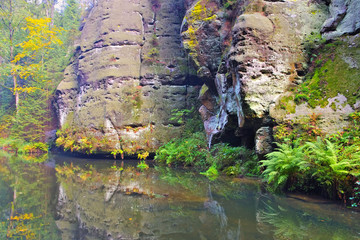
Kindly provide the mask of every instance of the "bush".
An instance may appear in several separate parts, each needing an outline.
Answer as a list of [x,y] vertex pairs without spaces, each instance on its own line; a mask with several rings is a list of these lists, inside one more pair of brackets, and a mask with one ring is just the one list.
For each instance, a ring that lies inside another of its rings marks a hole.
[[265,180],[270,184],[271,188],[275,191],[279,190],[283,190],[288,183],[293,183],[297,179],[299,174],[307,167],[307,162],[304,161],[305,155],[304,151],[304,147],[298,145],[293,147],[293,146],[283,143],[285,144],[278,144],[277,143],[278,147],[275,151],[268,154],[265,156],[269,159],[261,161],[262,166],[266,168],[262,174]]
[[188,166],[203,167],[207,165],[206,159],[210,156],[209,151],[207,150],[205,134],[199,132],[192,135],[193,136],[173,140],[169,142],[161,147],[156,151],[156,155],[154,159],[157,163],[162,164],[178,166]]
[[[57,136],[56,143],[55,141],[57,147],[62,147],[65,151],[69,151],[73,152],[74,151],[83,153],[90,154],[96,153],[100,151],[99,149],[105,149],[110,152],[114,149],[110,149],[111,141],[105,137],[100,136],[96,136],[96,134],[91,132],[86,129],[64,128],[65,129],[58,130],[56,134]],[[120,152],[116,152],[115,157]],[[114,152],[110,153],[114,155]]]
[[[356,183],[360,176],[360,150],[359,145],[355,144],[351,145],[342,144],[341,140],[334,141],[334,138],[326,138],[316,137],[318,139],[304,143],[301,147],[299,142],[291,142],[279,144],[277,149],[273,152],[266,155],[267,160],[261,161],[262,166],[266,168],[263,174],[264,178],[270,185],[273,190],[303,190],[304,188],[321,190],[323,194],[331,198],[339,198],[345,201],[350,195],[354,197],[355,193]],[[310,184],[310,188],[306,186]]]
[[0,148],[6,150],[14,151],[14,152],[22,154],[35,153],[44,153],[48,152],[48,150],[49,146],[45,143],[41,142],[27,142],[21,139],[16,139],[10,138],[4,139],[0,138]]
[[256,155],[253,151],[249,150],[244,147],[232,147],[227,144],[221,143],[216,144],[209,150],[207,147],[205,134],[201,132],[197,132],[188,137],[174,140],[159,148],[156,153],[155,160],[159,165],[180,166],[191,166],[201,170],[208,170],[214,173],[214,169],[224,172],[229,175],[243,175],[247,174],[251,175],[255,175],[259,173],[259,167]]

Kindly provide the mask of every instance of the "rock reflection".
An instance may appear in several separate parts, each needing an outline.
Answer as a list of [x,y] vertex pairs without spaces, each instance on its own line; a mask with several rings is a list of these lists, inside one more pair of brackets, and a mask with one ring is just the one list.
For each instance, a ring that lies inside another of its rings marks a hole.
[[[208,181],[205,177],[198,176],[193,173],[180,173],[167,169],[153,169],[142,173],[131,167],[118,171],[113,168],[104,169],[100,172],[91,167],[82,169],[76,166],[65,165],[56,168],[60,185],[59,189],[58,210],[59,219],[56,223],[63,233],[63,239],[193,239],[239,239],[240,233],[240,222],[229,225],[225,209],[213,196]],[[215,189],[220,188],[225,192],[230,190],[232,186],[214,186]]]
[[[74,239],[78,240],[105,239],[139,239],[150,240],[154,239],[167,240],[199,239],[204,240],[271,239],[360,239],[359,213],[344,209],[340,206],[323,200],[314,201],[306,196],[281,197],[272,195],[262,190],[259,181],[247,179],[232,179],[220,177],[215,181],[209,181],[206,177],[193,172],[163,168],[151,168],[144,172],[138,172],[135,167],[125,166],[108,161],[92,161],[90,166],[88,159],[68,159],[64,165],[65,156],[58,156],[46,163],[39,163],[33,159],[26,159],[9,155],[0,157],[0,239]],[[56,176],[53,168],[56,162]]]

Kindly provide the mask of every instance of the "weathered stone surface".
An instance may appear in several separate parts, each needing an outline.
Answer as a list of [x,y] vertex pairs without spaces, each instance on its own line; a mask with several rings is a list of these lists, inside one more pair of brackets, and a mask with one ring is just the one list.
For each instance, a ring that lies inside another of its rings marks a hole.
[[64,79],[57,88],[57,106],[60,125],[75,128],[84,128],[98,136],[106,136],[115,144],[112,148],[119,148],[126,149],[130,152],[135,152],[140,149],[152,151],[181,132],[182,127],[177,125],[174,121],[170,121],[172,109],[183,109],[193,105],[197,95],[197,87],[188,85],[198,85],[196,78],[190,83],[189,78],[187,58],[181,46],[180,28],[185,11],[185,1],[167,0],[152,1],[148,0],[113,0],[107,1],[103,0],[98,2],[90,14],[84,26],[74,62],[66,69]]
[[[302,0],[264,1],[239,1],[230,8],[225,8],[220,0],[183,0],[179,1],[151,0],[99,1],[85,24],[74,62],[67,68],[64,79],[58,87],[57,101],[60,124],[87,128],[118,142],[115,148],[142,149],[153,149],[175,136],[181,131],[181,127],[170,119],[172,109],[182,109],[195,103],[199,82],[204,83],[199,98],[202,105],[200,111],[210,144],[214,135],[220,135],[227,131],[240,138],[254,137],[256,130],[263,126],[272,126],[262,120],[270,116],[278,122],[288,119],[296,119],[314,111],[324,114],[324,129],[337,119],[341,122],[347,114],[360,106],[359,101],[345,93],[343,87],[338,93],[348,99],[342,104],[337,104],[339,100],[334,91],[326,98],[329,104],[324,109],[311,109],[301,105],[297,106],[293,98],[286,103],[292,112],[282,109],[283,99],[291,97],[291,89],[302,83],[307,72],[310,59],[309,46],[320,40],[320,30],[328,40],[347,33],[355,35],[343,39],[353,50],[335,58],[350,71],[358,69],[360,65],[357,52],[360,2],[354,0],[314,1]],[[328,117],[335,112],[336,118]]]
[[272,152],[273,149],[272,144],[273,142],[272,131],[271,127],[261,127],[256,131],[255,142],[255,150],[257,154],[263,156],[268,153]]
[[332,39],[341,35],[354,33],[360,30],[360,1],[356,0],[332,0],[329,9],[330,13],[330,17],[324,22],[322,29],[323,36],[328,39]]
[[[306,55],[303,43],[306,37],[313,32],[318,32],[322,23],[327,18],[326,8],[324,5],[312,4],[308,4],[308,1],[285,1],[283,2],[270,2],[263,3],[266,10],[262,13],[257,12],[245,13],[239,16],[233,30],[233,43],[229,53],[229,58],[235,71],[240,75],[241,86],[244,97],[243,102],[245,104],[247,113],[259,118],[265,117],[269,111],[269,106],[298,79],[301,79],[303,75],[297,71],[298,66],[306,65]],[[248,9],[254,9],[249,6]]]
[[[326,4],[310,3],[306,0],[292,1],[255,1],[245,2],[239,1],[237,6],[229,10],[224,10],[218,1],[207,1],[199,0],[188,11],[186,17],[186,26],[182,35],[185,47],[198,67],[198,76],[205,79],[208,90],[200,99],[203,105],[201,111],[209,140],[216,134],[223,132],[226,126],[236,132],[244,132],[248,130],[239,130],[235,128],[251,128],[254,133],[259,127],[256,121],[267,116],[271,105],[294,84],[302,79],[305,74],[307,57],[304,42],[313,32],[319,32],[322,24],[329,17]],[[237,120],[237,126],[229,126],[229,118]],[[212,48],[201,49],[212,43]],[[211,50],[216,46],[220,51]],[[209,104],[216,102],[216,105]]]
[[299,104],[295,104],[295,93],[289,92],[277,99],[275,103],[271,105],[269,115],[278,122],[285,120],[291,120],[299,122],[310,115],[315,114],[319,116],[318,125],[325,133],[331,134],[337,132],[348,124],[347,119],[349,114],[358,109],[360,100],[360,82],[357,80],[360,79],[360,33],[352,36],[344,36],[340,37],[336,40],[336,44],[330,43],[328,45],[331,51],[325,49],[320,51],[318,59],[314,59],[312,66],[314,74],[307,79],[308,85],[307,101]]

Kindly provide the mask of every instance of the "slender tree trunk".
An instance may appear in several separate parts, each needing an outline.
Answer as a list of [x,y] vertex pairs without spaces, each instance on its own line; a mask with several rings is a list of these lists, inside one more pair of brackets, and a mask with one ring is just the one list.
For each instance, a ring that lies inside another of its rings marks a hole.
[[[9,21],[9,29],[10,51],[10,62],[14,60],[14,54],[13,37],[14,30],[12,24],[12,23],[13,22]],[[17,78],[15,74],[13,72],[12,74],[14,91],[15,99],[16,114],[18,113],[19,105],[19,94],[17,90]],[[11,15],[13,13],[12,0],[10,0],[9,2],[9,6],[10,8],[9,10]]]

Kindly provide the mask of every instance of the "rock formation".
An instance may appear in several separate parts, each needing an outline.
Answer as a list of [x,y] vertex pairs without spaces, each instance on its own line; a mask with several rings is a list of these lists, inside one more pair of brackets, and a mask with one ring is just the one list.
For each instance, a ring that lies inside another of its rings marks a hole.
[[179,136],[182,128],[176,121],[171,121],[171,111],[175,109],[183,109],[195,104],[197,96],[197,78],[190,76],[187,57],[181,47],[180,28],[185,11],[185,1],[171,0],[112,0],[110,1],[100,1],[92,10],[83,27],[80,40],[75,53],[74,60],[65,72],[65,77],[58,87],[56,93],[58,118],[62,128],[72,127],[76,132],[81,129],[88,135],[93,135],[99,138],[106,137],[110,143],[109,150],[121,148],[129,153],[133,153],[140,149],[152,151],[175,136]]
[[[308,1],[304,0],[294,1],[232,1],[198,0],[187,12],[185,26],[182,33],[184,45],[192,58],[199,77],[203,79],[205,83],[200,93],[201,106],[200,110],[210,143],[214,135],[226,140],[235,138],[238,143],[256,142],[255,146],[258,153],[265,154],[264,150],[272,147],[262,145],[256,132],[261,127],[271,127],[288,119],[292,120],[306,117],[312,113],[321,114],[321,126],[325,132],[334,132],[346,125],[345,117],[360,105],[358,97],[350,97],[349,95],[357,96],[359,85],[348,73],[353,72],[359,78],[357,49],[358,43],[357,36],[337,38],[341,43],[332,49],[333,53],[326,56],[326,61],[332,61],[333,67],[337,69],[340,63],[334,62],[334,57],[340,58],[341,69],[331,71],[332,77],[339,79],[332,83],[324,77],[322,81],[332,85],[332,92],[321,96],[327,106],[303,105],[295,101],[296,96],[293,89],[297,88],[316,71],[316,64],[320,61],[324,61],[324,56],[315,48],[330,39],[346,34],[357,34],[359,27],[359,15],[354,14],[359,5],[358,1]],[[337,85],[349,85],[337,89]],[[310,98],[317,98],[315,93]],[[345,75],[342,69],[349,72]],[[351,85],[355,89],[348,89]]]
[[[74,62],[67,68],[65,79],[58,87],[57,100],[60,124],[88,128],[100,135],[108,136],[117,142],[116,148],[128,149],[131,153],[139,149],[154,150],[161,144],[178,135],[182,127],[170,120],[172,109],[183,109],[195,104],[197,96],[202,105],[199,109],[210,145],[215,138],[239,145],[257,146],[262,136],[255,136],[258,128],[267,129],[267,133],[271,132],[271,127],[288,119],[298,119],[313,113],[321,114],[322,128],[330,133],[346,125],[346,115],[360,107],[359,93],[360,85],[353,77],[359,79],[359,6],[359,1],[353,0],[314,1],[300,0],[267,1],[263,0],[245,1],[215,0],[177,1],[154,0],[118,1],[99,1],[84,26]],[[305,78],[321,88],[312,91],[308,97],[304,97],[307,93],[293,92],[305,82]],[[327,39],[331,54],[326,54],[315,47],[324,44]],[[271,149],[271,146],[259,146],[256,150],[262,154],[267,153],[262,149]],[[305,103],[301,97],[310,101]],[[315,78],[320,75],[321,81]]]

